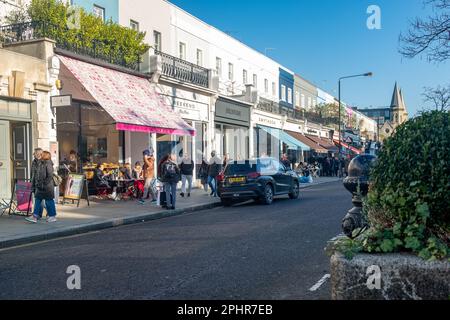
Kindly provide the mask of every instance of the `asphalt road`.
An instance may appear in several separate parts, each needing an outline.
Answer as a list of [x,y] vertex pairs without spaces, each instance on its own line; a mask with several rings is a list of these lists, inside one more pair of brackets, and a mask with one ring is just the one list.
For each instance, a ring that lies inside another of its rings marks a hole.
[[[302,190],[300,200],[289,200],[286,196],[276,200],[272,206],[267,206],[250,203],[228,208],[219,208],[133,225],[115,228],[87,234],[2,250],[0,252],[0,299],[216,299],[330,299],[330,279],[314,292],[309,291],[329,270],[329,259],[323,251],[326,241],[340,233],[340,220],[351,205],[350,195],[339,181]],[[81,273],[81,290],[68,290],[66,283],[68,277],[67,268],[72,265],[79,266]]]

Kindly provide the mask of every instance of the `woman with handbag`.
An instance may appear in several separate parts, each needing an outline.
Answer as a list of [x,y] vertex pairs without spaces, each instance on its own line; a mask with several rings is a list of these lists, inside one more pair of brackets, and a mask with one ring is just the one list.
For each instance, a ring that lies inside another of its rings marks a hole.
[[47,212],[47,222],[55,222],[56,220],[55,192],[54,193],[55,186],[59,183],[58,179],[54,175],[53,163],[51,159],[51,154],[47,151],[43,151],[42,156],[37,165],[33,182],[33,187],[35,190],[35,204],[32,216],[25,219],[33,223],[37,223],[42,217],[42,209],[41,211],[42,201],[45,201],[45,205]]

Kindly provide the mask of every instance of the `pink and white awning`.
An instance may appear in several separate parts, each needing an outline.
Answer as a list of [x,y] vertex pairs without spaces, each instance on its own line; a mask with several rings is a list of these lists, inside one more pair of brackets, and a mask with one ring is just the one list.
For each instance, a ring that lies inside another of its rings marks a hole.
[[185,122],[177,112],[173,111],[172,107],[156,92],[156,88],[148,79],[92,64],[64,56],[58,55],[59,59],[100,105],[115,121],[117,130],[180,135],[195,135],[195,129]]

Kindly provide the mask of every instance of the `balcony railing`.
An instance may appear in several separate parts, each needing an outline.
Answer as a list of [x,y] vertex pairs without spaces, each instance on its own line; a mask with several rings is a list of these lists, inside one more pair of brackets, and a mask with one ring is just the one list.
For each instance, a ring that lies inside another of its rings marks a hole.
[[301,121],[307,120],[314,123],[321,124],[326,126],[333,127],[337,125],[337,119],[331,118],[323,118],[319,115],[315,113],[301,110],[284,107],[275,102],[270,101],[265,99],[261,99],[260,103],[255,107],[259,110],[279,115],[285,115],[288,119],[295,120],[303,120]]
[[0,42],[5,45],[36,39],[44,37],[47,32],[48,27],[45,23],[37,22],[25,22],[27,23],[22,23],[3,26],[0,26]]
[[208,69],[199,66],[178,58],[162,52],[160,51],[155,51],[155,54],[161,56],[162,60],[162,74],[168,77],[184,82],[196,85],[207,88],[209,87],[209,78]]
[[96,40],[89,42],[82,39],[80,35],[72,32],[68,28],[62,31],[60,27],[45,22],[34,21],[23,23],[4,26],[0,26],[0,44],[9,45],[25,41],[38,39],[46,37],[55,41],[57,48],[69,51],[76,54],[86,56],[129,69],[135,71],[139,71],[140,64],[141,60],[139,55],[130,58],[123,53],[111,50],[111,44],[105,41]]
[[289,119],[300,120],[304,120],[303,113],[299,110],[294,109],[281,106],[278,104],[274,102],[267,100],[263,100],[257,105],[257,109],[271,113],[280,115],[284,115],[288,117]]

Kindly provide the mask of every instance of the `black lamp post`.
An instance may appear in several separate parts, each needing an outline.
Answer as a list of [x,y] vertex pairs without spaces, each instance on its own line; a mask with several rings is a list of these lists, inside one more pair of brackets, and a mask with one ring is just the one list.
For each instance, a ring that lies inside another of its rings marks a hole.
[[342,171],[341,164],[341,151],[342,147],[341,142],[341,96],[341,80],[350,78],[361,77],[370,77],[374,74],[371,72],[367,72],[369,73],[360,74],[356,75],[346,76],[339,78],[338,85],[338,91],[339,111],[339,130],[338,128],[339,136],[339,175],[340,175]]

